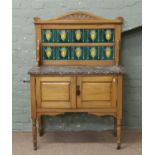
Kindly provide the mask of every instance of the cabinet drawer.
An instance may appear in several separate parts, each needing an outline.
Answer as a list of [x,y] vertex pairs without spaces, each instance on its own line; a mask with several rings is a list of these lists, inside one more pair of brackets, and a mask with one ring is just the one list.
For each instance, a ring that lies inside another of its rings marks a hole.
[[36,90],[37,94],[37,103],[38,107],[47,108],[73,108],[76,106],[75,99],[75,78],[73,77],[38,77],[37,80]]
[[114,108],[116,104],[116,82],[117,78],[114,76],[97,76],[95,77],[78,77],[77,82],[80,88],[80,94],[77,98],[77,104],[78,108]]

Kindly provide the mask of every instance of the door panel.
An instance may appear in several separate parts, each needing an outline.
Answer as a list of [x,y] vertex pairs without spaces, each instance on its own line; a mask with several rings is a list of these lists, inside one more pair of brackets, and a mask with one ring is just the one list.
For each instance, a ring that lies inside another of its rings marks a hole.
[[75,108],[76,106],[76,99],[75,88],[76,88],[75,79],[77,78],[73,77],[38,77],[36,83],[37,102],[37,106],[41,108]]
[[85,101],[94,101],[92,100],[96,101],[109,100],[111,99],[111,83],[97,82],[83,82],[82,85],[82,100]]
[[116,104],[116,82],[117,78],[114,76],[96,76],[94,77],[78,77],[77,80],[77,86],[78,84],[80,88],[80,92],[81,92],[79,96],[77,96],[77,107],[80,108],[114,108]]
[[58,82],[60,83],[54,82],[41,82],[41,87],[42,101],[48,101],[52,100],[61,101],[59,100],[64,101],[69,101],[70,97],[70,82]]

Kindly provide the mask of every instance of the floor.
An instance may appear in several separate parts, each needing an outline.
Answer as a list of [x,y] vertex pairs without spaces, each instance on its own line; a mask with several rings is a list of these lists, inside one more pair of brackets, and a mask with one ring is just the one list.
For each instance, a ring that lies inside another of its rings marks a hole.
[[115,138],[113,135],[113,131],[94,132],[90,131],[74,132],[55,132],[45,133],[43,137],[38,137],[38,149],[37,151],[33,151],[32,143],[32,139],[31,132],[13,132],[13,155],[141,155],[142,148],[141,142],[142,138],[141,137],[141,132],[138,130],[128,129],[122,131],[122,146],[121,150],[116,150],[116,147]]

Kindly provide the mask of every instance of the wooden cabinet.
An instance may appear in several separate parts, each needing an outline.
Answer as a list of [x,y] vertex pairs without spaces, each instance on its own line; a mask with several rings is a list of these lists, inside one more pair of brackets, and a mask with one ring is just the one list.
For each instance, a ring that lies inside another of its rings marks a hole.
[[29,71],[30,77],[31,92],[32,128],[33,142],[34,150],[37,150],[37,127],[40,137],[43,133],[42,120],[43,115],[55,116],[67,112],[86,112],[89,114],[100,116],[112,116],[114,119],[114,132],[117,137],[117,149],[120,149],[121,137],[122,103],[122,81],[124,70],[122,66],[120,66],[121,25],[123,21],[121,17],[112,20],[99,17],[89,13],[83,12],[73,12],[57,18],[48,20],[42,20],[38,17],[34,19],[36,34],[36,58],[37,66],[35,66]]
[[117,85],[116,80],[117,82],[117,77],[115,76],[84,76],[64,77],[57,76],[53,77],[37,77],[36,80],[36,85],[37,107],[40,108],[56,108],[60,109],[71,108],[71,109],[78,108],[78,109],[83,108],[94,108],[98,109],[103,108],[115,108],[116,106],[116,95],[117,91],[116,89]]

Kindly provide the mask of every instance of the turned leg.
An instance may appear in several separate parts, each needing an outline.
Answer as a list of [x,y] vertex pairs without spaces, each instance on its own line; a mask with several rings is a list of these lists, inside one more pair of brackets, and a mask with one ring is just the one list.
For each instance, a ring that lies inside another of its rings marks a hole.
[[43,132],[42,121],[42,116],[40,114],[38,117],[38,128],[39,136],[43,136]]
[[117,149],[119,150],[121,147],[121,120],[119,119],[117,119]]
[[37,150],[37,130],[36,123],[36,119],[33,119],[32,122],[32,128],[33,142],[33,146],[34,150]]
[[116,138],[117,134],[117,120],[114,116],[114,135]]
[[117,121],[117,149],[119,150],[121,147],[121,128],[122,114],[122,75],[120,75],[119,74],[118,79],[117,83],[118,81],[117,88],[117,117],[116,115]]
[[33,146],[34,150],[37,150],[37,128],[36,124],[37,118],[37,106],[36,102],[37,104],[36,99],[36,88],[35,90],[36,86],[36,78],[34,76],[30,76],[30,80],[31,94],[31,111],[32,125],[32,132]]

